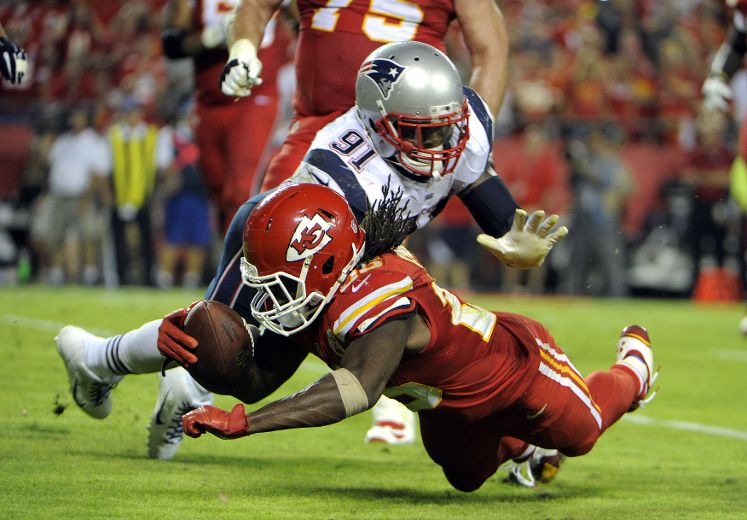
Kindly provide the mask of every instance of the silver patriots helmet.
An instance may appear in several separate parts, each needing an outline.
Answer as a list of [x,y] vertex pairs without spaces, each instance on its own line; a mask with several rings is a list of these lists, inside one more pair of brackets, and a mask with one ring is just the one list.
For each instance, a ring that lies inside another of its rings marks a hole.
[[453,171],[469,137],[469,112],[460,76],[454,65],[444,53],[425,43],[409,41],[386,44],[369,55],[363,62],[358,72],[356,83],[356,106],[365,124],[382,139],[374,139],[378,152],[386,158],[393,155],[395,160],[411,173],[438,178]]

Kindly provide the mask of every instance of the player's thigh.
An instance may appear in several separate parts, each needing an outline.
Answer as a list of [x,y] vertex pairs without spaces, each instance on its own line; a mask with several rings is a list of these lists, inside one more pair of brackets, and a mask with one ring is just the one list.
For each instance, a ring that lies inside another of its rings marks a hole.
[[564,351],[541,323],[526,317],[502,313],[503,319],[519,320],[534,337],[533,344],[528,343],[525,347],[539,353],[539,362],[535,372],[526,374],[532,381],[519,401],[508,410],[501,413],[507,417],[503,422],[507,434],[547,448],[557,448],[571,455],[584,453],[593,445],[601,431],[601,412],[592,398],[585,380]]
[[252,104],[244,106],[232,116],[231,132],[226,136],[227,176],[225,189],[233,197],[242,197],[241,202],[247,199],[255,189],[256,176],[263,171],[271,153],[269,145],[275,126],[278,113],[278,104],[277,99],[264,96],[265,102],[260,103],[258,99]]
[[435,410],[419,412],[419,417],[422,442],[430,458],[446,470],[457,472],[475,472],[490,475],[497,469],[497,454],[502,433],[497,422],[491,417],[477,421],[471,421],[456,413]]
[[195,130],[195,139],[200,152],[200,165],[203,177],[211,193],[221,192],[227,165],[224,147],[224,140],[230,121],[230,113],[226,112],[223,106],[207,107],[198,107],[199,123]]

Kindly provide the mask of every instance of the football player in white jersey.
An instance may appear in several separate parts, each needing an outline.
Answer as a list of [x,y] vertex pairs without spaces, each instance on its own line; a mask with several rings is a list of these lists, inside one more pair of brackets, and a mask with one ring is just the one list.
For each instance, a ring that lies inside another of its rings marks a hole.
[[[540,265],[555,243],[568,233],[564,226],[548,236],[557,219],[556,214],[545,218],[541,210],[528,217],[517,205],[489,163],[492,143],[492,117],[485,103],[470,89],[463,87],[455,65],[439,50],[420,42],[402,42],[383,45],[364,60],[357,77],[356,106],[320,131],[292,180],[328,185],[345,196],[358,219],[389,190],[402,190],[401,205],[407,205],[413,229],[423,226],[439,213],[451,195],[459,196],[484,232],[477,240],[505,263],[520,269]],[[65,327],[57,337],[58,348],[66,364],[76,403],[90,415],[102,419],[111,411],[111,388],[126,374],[152,372],[167,358],[185,366],[195,362],[196,341],[181,330],[187,309],[180,309],[137,329],[111,338],[98,338],[76,327]],[[149,457],[171,459],[182,439],[181,416],[186,410],[210,403],[212,397],[181,369],[167,370],[150,426]],[[240,268],[243,226],[252,209],[266,194],[259,194],[240,207],[225,236],[223,254],[217,272],[205,296],[229,305],[249,322],[253,321],[250,306],[254,291],[242,283]],[[249,403],[263,398],[267,395],[243,395]],[[254,352],[262,352],[262,341],[258,342]]]
[[27,72],[28,67],[26,51],[20,47],[12,43],[7,37],[5,30],[0,23],[0,77],[13,85],[20,84]]

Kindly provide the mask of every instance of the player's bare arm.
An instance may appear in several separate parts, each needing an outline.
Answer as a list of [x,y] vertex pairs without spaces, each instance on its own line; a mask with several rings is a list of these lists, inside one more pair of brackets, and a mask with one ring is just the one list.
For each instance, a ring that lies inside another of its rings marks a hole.
[[262,40],[265,28],[270,19],[277,10],[282,5],[282,0],[239,0],[234,10],[234,17],[229,25],[228,36],[228,42],[229,48],[237,41],[243,39],[249,40],[258,49]]
[[292,428],[314,427],[332,424],[370,408],[382,395],[387,381],[398,365],[406,349],[421,349],[429,338],[423,332],[424,323],[418,315],[409,318],[391,321],[380,326],[369,333],[352,341],[348,346],[342,358],[340,367],[299,392],[245,415],[243,413],[243,406],[239,405],[230,413],[210,406],[201,407],[183,417],[184,432],[196,438],[206,431],[223,438],[235,438],[246,435]]
[[249,364],[245,384],[234,391],[233,396],[245,403],[254,403],[270,395],[292,376],[306,357],[307,352],[295,345],[289,339],[273,334],[266,333],[260,341],[254,343],[254,356]]
[[463,36],[471,57],[472,73],[469,85],[485,100],[494,116],[498,113],[504,98],[507,86],[509,39],[503,16],[494,0],[454,0],[456,14],[462,28]]

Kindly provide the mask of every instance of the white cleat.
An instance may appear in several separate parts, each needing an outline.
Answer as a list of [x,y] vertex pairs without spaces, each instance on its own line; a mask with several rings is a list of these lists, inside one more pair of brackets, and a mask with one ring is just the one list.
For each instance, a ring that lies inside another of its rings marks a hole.
[[544,483],[548,483],[554,479],[558,472],[561,464],[564,458],[556,449],[544,449],[537,446],[531,456],[526,460],[522,462],[510,461],[509,466],[508,482],[526,487],[532,488],[536,487],[537,482]]
[[184,437],[182,426],[182,415],[200,406],[213,403],[212,394],[200,386],[189,374],[185,369],[180,367],[165,371],[165,376],[159,373],[160,385],[158,399],[153,414],[150,419],[148,441],[148,457],[153,459],[170,460],[175,454]]
[[365,443],[379,443],[393,445],[413,444],[416,437],[416,417],[414,413],[398,401],[382,396],[372,409],[373,425],[368,431],[365,438]]
[[743,335],[747,335],[747,315],[746,315],[740,320],[739,327],[738,325],[739,330]]
[[415,427],[409,426],[405,423],[386,421],[381,422],[377,422],[368,430],[365,440],[366,443],[377,443],[393,445],[402,445],[415,443]]
[[617,345],[616,364],[625,365],[638,375],[641,383],[638,395],[630,410],[634,410],[649,403],[656,396],[656,390],[651,391],[651,387],[658,377],[659,373],[654,367],[654,361],[650,338],[646,329],[638,325],[631,325],[622,329]]
[[55,339],[57,345],[57,349],[65,364],[68,375],[71,392],[74,400],[81,409],[90,416],[99,419],[106,418],[110,413],[112,408],[111,391],[122,378],[121,376],[113,376],[111,381],[103,381],[85,366],[86,349],[83,342],[88,338],[97,339],[97,337],[78,327],[72,326],[65,326],[59,332]]

